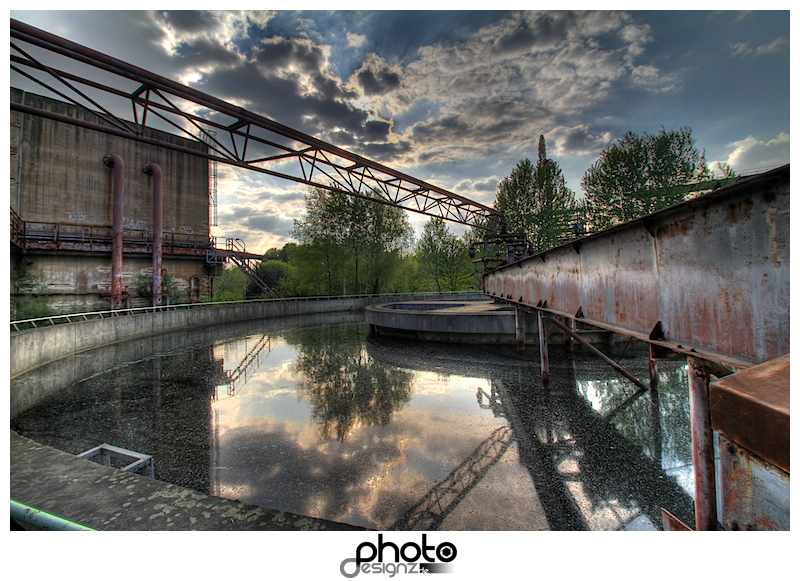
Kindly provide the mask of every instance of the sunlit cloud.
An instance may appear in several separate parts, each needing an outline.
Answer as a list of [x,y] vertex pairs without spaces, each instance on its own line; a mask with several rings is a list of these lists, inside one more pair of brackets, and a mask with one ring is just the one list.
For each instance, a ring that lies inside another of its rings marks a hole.
[[789,158],[790,134],[782,132],[774,138],[767,141],[760,140],[750,135],[745,139],[730,143],[727,147],[733,149],[724,162],[735,170],[742,171],[772,167],[786,163]]

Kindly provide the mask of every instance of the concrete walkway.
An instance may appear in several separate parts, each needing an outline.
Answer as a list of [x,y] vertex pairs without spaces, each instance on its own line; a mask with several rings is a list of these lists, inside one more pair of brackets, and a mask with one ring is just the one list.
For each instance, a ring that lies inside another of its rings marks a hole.
[[112,531],[185,530],[225,531],[265,530],[270,531],[331,530],[366,530],[360,527],[302,516],[203,494],[189,489],[103,466],[48,447],[21,436],[12,430],[10,434],[10,499],[95,529]]

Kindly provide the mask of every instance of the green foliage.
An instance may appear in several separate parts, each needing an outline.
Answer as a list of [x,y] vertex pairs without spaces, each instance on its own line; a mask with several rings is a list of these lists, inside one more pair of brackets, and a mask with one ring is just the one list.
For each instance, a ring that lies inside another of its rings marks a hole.
[[214,278],[213,283],[213,300],[216,302],[244,300],[249,278],[238,267],[229,265],[220,276]]
[[688,196],[688,189],[681,186],[709,179],[712,175],[706,164],[704,152],[698,152],[689,127],[667,132],[663,129],[656,135],[645,134],[640,136],[632,132],[627,133],[615,144],[601,153],[600,158],[584,175],[582,186],[587,195],[587,211],[592,230],[602,229],[637,218],[686,200]]
[[458,291],[472,288],[474,283],[474,268],[469,256],[469,247],[467,243],[450,232],[448,227],[441,218],[431,218],[429,222],[425,224],[423,234],[417,245],[416,256],[419,272],[422,278],[427,284],[428,290],[445,291]]
[[540,136],[538,160],[535,167],[529,159],[521,160],[508,178],[500,183],[494,207],[503,211],[505,215],[508,233],[526,233],[535,252],[545,250],[558,245],[571,236],[570,222],[576,210],[576,200],[573,192],[567,188],[561,171],[556,162],[547,158],[544,136]]
[[296,290],[302,293],[334,295],[345,294],[378,293],[392,286],[396,273],[413,242],[413,231],[403,210],[372,201],[322,189],[313,189],[306,198],[306,213],[301,220],[296,220],[292,234],[302,244],[292,249],[290,273]]

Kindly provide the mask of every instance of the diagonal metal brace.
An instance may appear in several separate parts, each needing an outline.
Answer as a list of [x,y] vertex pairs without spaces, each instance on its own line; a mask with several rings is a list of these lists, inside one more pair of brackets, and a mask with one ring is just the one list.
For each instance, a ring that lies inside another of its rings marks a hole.
[[600,357],[608,364],[630,381],[643,390],[649,389],[633,375],[581,337],[567,326],[556,318],[551,316],[544,317],[548,319],[565,333],[572,337],[582,345]]

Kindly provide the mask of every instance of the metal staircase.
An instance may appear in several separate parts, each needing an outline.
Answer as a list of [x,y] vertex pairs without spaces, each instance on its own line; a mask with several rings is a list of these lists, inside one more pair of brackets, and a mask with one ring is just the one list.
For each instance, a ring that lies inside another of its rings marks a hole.
[[252,259],[246,251],[244,242],[240,239],[226,239],[226,251],[228,258],[242,270],[248,277],[252,281],[266,294],[270,295],[274,298],[282,300],[257,274],[256,270],[251,266],[250,262]]

